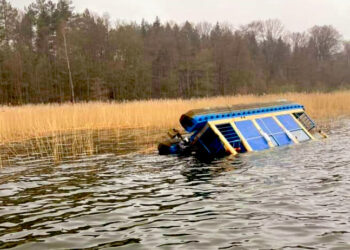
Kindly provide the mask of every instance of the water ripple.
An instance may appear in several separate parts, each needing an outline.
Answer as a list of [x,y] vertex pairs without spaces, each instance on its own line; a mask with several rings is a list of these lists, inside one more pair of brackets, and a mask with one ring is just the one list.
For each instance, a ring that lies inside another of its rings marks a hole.
[[318,249],[350,249],[350,157],[347,147],[350,137],[350,122],[344,122],[344,125],[332,131],[329,139],[261,152],[242,155],[234,159],[228,158],[206,163],[191,157],[174,157],[134,154],[122,155],[103,154],[63,163],[57,166],[51,166],[44,160],[18,159],[18,166],[1,169],[0,186],[0,248],[33,249],[81,249],[112,248],[121,246],[132,249],[150,249],[158,247],[168,249]]

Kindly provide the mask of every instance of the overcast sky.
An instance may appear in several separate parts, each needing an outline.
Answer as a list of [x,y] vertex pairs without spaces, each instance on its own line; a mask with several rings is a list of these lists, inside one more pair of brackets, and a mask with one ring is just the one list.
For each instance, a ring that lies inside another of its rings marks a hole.
[[[194,22],[198,22],[205,21],[213,23],[218,22],[227,22],[237,27],[255,20],[280,19],[289,31],[302,31],[306,30],[314,25],[321,25],[328,24],[332,25],[342,34],[345,39],[350,40],[350,0],[72,0],[76,11],[80,12],[87,8],[92,11],[99,14],[109,13],[111,20],[119,20],[140,22],[143,18],[149,21],[153,21],[157,15],[163,22],[171,20],[178,23],[182,23],[187,20]],[[30,0],[10,0],[11,4],[22,9],[34,1]]]

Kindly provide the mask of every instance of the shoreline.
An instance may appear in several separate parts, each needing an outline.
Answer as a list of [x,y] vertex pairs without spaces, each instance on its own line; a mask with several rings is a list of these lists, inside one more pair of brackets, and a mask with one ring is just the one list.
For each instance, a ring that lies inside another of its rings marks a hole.
[[270,94],[261,96],[249,95],[228,96],[222,97],[199,98],[186,100],[178,99],[166,99],[109,103],[105,102],[94,102],[70,104],[43,104],[16,106],[4,106],[0,107],[0,141],[2,144],[16,141],[18,142],[30,139],[57,135],[79,131],[112,130],[118,130],[122,131],[130,129],[153,130],[167,130],[173,128],[181,129],[179,119],[182,114],[192,109],[208,107],[233,105],[241,103],[265,102],[285,99],[299,103],[305,106],[306,112],[320,125],[328,122],[343,116],[345,117],[350,116],[350,91],[339,91],[331,93],[300,93]]
[[[156,142],[166,136],[166,131],[172,128],[182,129],[179,122],[180,116],[189,110],[197,108],[230,105],[242,103],[263,102],[285,99],[299,103],[305,106],[306,111],[322,130],[328,131],[336,121],[350,116],[350,91],[340,91],[332,93],[289,93],[277,95],[267,95],[261,96],[247,95],[205,98],[199,98],[188,100],[162,100],[134,101],[118,103],[93,102],[89,103],[65,104],[46,104],[15,106],[8,107],[4,106],[0,107],[0,158],[1,166],[3,161],[17,155],[28,155],[48,156],[55,162],[59,162],[67,156],[72,157],[77,157],[81,155],[92,155],[102,152],[106,149],[102,144],[106,142],[112,143],[120,141],[123,135],[127,135],[133,139],[125,143],[135,144],[130,146],[142,151],[151,151],[156,149]],[[110,148],[110,152],[117,152],[115,148]]]

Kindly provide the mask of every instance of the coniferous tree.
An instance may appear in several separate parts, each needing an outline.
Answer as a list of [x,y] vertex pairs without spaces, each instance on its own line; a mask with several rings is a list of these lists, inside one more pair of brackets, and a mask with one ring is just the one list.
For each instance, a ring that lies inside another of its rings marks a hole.
[[204,22],[195,25],[189,22],[178,24],[171,22],[163,23],[158,17],[151,24],[144,20],[140,24],[120,22],[114,26],[107,15],[99,16],[88,10],[79,13],[74,11],[71,1],[60,0],[56,3],[49,0],[36,0],[24,10],[16,10],[8,0],[0,0],[0,104],[16,104],[46,102],[65,102],[73,99],[77,101],[100,100],[123,100],[157,98],[188,98],[196,96],[203,96],[292,91],[325,91],[348,88],[350,84],[350,49],[349,42],[343,41],[338,31],[332,26],[315,26],[305,32],[289,33],[278,20],[255,21],[236,29],[227,24],[218,23],[214,25]]

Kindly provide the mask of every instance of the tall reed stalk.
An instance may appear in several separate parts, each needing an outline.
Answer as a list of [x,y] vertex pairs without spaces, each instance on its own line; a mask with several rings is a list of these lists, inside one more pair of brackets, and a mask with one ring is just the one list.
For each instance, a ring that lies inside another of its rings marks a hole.
[[64,155],[92,154],[96,152],[96,143],[93,137],[94,131],[113,131],[115,141],[123,131],[144,131],[144,135],[149,135],[148,131],[156,131],[160,132],[146,137],[151,141],[145,142],[145,136],[138,137],[136,143],[149,146],[166,130],[173,127],[181,129],[179,122],[180,115],[191,109],[218,106],[226,106],[245,103],[273,101],[281,99],[287,99],[304,105],[310,116],[316,119],[321,125],[340,117],[350,115],[350,91],[341,91],[330,93],[299,93],[271,94],[258,96],[254,95],[244,95],[190,99],[190,100],[177,99],[173,100],[168,99],[124,102],[97,102],[69,104],[47,104],[16,106],[0,106],[0,144],[9,151],[14,142],[26,142],[28,154],[37,153],[43,156],[51,155],[55,161],[60,161]]

